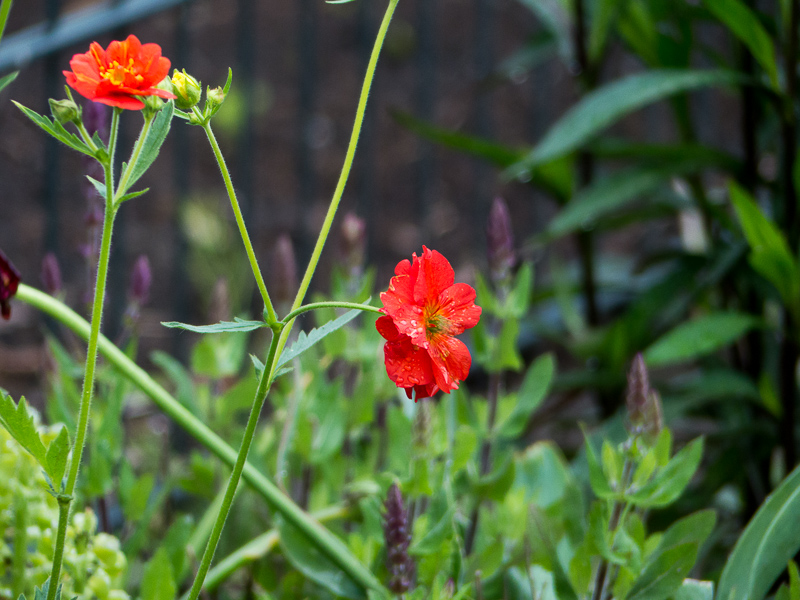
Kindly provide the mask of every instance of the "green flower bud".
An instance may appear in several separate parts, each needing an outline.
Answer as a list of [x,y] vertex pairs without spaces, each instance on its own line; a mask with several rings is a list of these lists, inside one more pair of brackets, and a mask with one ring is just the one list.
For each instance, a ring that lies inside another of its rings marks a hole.
[[181,72],[175,70],[171,81],[177,98],[175,102],[176,107],[183,110],[188,110],[195,106],[200,100],[202,93],[202,87],[200,83],[197,79],[186,73],[185,69]]
[[206,108],[215,109],[223,103],[225,99],[225,93],[221,87],[216,87],[212,89],[210,88],[207,89],[206,100]]
[[[157,96],[151,95],[152,96],[140,97],[140,99],[144,102],[145,106],[143,112],[147,114],[151,114],[160,111],[166,101]],[[174,89],[171,81],[169,77],[166,77],[155,87],[169,92],[174,93]]]
[[69,99],[57,100],[51,98],[48,100],[53,118],[58,122],[62,124],[66,124],[71,122],[78,123],[80,119],[80,109],[74,101]]

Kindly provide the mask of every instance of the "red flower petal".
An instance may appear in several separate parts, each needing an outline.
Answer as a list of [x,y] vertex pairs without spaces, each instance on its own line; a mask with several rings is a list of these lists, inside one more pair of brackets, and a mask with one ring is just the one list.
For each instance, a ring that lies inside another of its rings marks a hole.
[[125,109],[136,110],[143,108],[145,104],[137,97],[146,96],[156,96],[167,99],[177,98],[174,94],[156,87],[168,74],[171,62],[161,55],[161,47],[151,43],[142,45],[136,36],[131,35],[124,41],[112,41],[105,51],[97,42],[91,43],[89,53],[74,55],[70,63],[71,71],[64,72],[68,84],[79,93],[90,100]]
[[439,314],[449,321],[449,326],[446,332],[449,336],[461,334],[465,329],[473,328],[480,320],[482,309],[474,304],[476,292],[470,285],[459,283],[450,287],[439,295]]
[[418,259],[419,273],[414,286],[414,298],[416,302],[423,305],[436,298],[454,283],[454,272],[449,262],[443,255],[436,251],[431,251],[423,245],[423,255]]
[[429,351],[433,367],[433,373],[438,387],[446,393],[459,388],[459,382],[467,378],[471,364],[471,357],[468,349],[460,340],[449,336],[443,336],[430,345]]
[[435,383],[434,375],[430,356],[424,349],[414,346],[408,336],[401,336],[395,340],[387,342],[384,346],[385,363],[388,376],[398,387],[411,388],[418,386],[427,386]]

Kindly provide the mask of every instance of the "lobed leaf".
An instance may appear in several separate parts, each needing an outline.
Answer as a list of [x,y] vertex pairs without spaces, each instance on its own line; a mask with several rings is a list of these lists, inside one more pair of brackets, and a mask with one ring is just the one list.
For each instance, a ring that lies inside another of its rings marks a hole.
[[[19,404],[15,404],[12,398],[7,394],[0,392],[0,422],[8,432],[26,451],[30,453],[49,474],[47,455],[47,450],[41,438],[35,423],[33,415],[28,409],[27,403],[24,397],[20,398]],[[52,479],[60,481],[61,477]]]
[[297,341],[289,348],[284,350],[277,362],[276,366],[276,370],[304,352],[330,334],[347,324],[360,314],[362,311],[358,309],[353,309],[334,320],[327,323],[321,327],[312,329],[307,335],[305,332],[300,332]]
[[12,101],[28,118],[45,131],[69,147],[94,158],[95,154],[83,141],[80,137],[66,130],[62,124],[56,121],[52,121],[48,117],[40,115],[34,111],[12,100]]
[[200,326],[196,326],[178,322],[161,322],[162,325],[169,328],[176,328],[190,331],[198,333],[213,333],[236,332],[249,332],[264,327],[268,325],[263,321],[248,321],[235,317],[233,322],[229,321],[224,321],[215,324]]

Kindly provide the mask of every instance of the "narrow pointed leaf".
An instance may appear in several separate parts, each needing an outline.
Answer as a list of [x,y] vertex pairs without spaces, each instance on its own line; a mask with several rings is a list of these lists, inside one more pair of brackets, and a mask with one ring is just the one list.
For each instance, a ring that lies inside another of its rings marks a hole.
[[174,112],[174,102],[167,102],[157,115],[154,120],[145,140],[138,158],[135,164],[131,165],[131,174],[127,182],[125,190],[118,190],[118,192],[124,195],[147,170],[150,167],[157,157],[169,131]]
[[182,329],[198,333],[246,332],[251,331],[268,326],[264,321],[248,321],[236,318],[233,322],[229,321],[224,321],[214,324],[200,326],[196,326],[178,322],[161,322],[164,327]]
[[762,600],[766,595],[778,577],[786,568],[787,563],[800,549],[800,538],[797,534],[797,524],[800,520],[800,467],[796,467],[767,498],[750,521],[734,547],[726,563],[719,581],[717,598],[727,600]]
[[15,71],[0,78],[0,92],[11,83],[15,80],[19,73],[19,71]]
[[600,132],[624,116],[654,102],[676,94],[703,87],[740,84],[749,81],[743,74],[724,70],[679,70],[666,69],[643,72],[608,84],[587,95],[551,127],[537,146],[521,161],[509,168],[506,173],[511,179],[525,174],[531,167],[550,161],[579,148]]
[[60,490],[60,485],[66,470],[67,461],[71,447],[68,433],[66,427],[62,427],[57,437],[49,444],[46,454],[46,471],[53,483],[56,490]]

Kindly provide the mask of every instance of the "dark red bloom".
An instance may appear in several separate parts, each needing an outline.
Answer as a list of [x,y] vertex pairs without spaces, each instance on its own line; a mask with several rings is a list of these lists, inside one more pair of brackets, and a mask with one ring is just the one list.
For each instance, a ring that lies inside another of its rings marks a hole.
[[454,284],[454,271],[444,256],[423,246],[422,256],[413,255],[412,261],[404,260],[398,264],[388,290],[381,294],[385,316],[379,318],[376,323],[377,330],[387,341],[384,347],[386,369],[390,379],[405,390],[410,399],[414,391],[416,399],[433,396],[439,389],[447,393],[458,388],[459,382],[467,377],[471,363],[471,357],[466,346],[455,337],[478,323],[482,309],[475,305],[476,291],[465,283]]
[[20,280],[20,274],[7,257],[0,250],[0,314],[2,318],[8,320],[11,313],[10,299],[17,291]]
[[136,36],[131,35],[124,41],[112,41],[105,51],[97,42],[91,43],[89,53],[74,55],[70,63],[72,71],[64,71],[68,84],[80,94],[93,101],[124,109],[137,110],[142,109],[144,104],[138,96],[156,96],[167,99],[176,99],[175,94],[155,87],[169,74],[170,60],[161,56],[161,46],[152,43],[141,44]]

